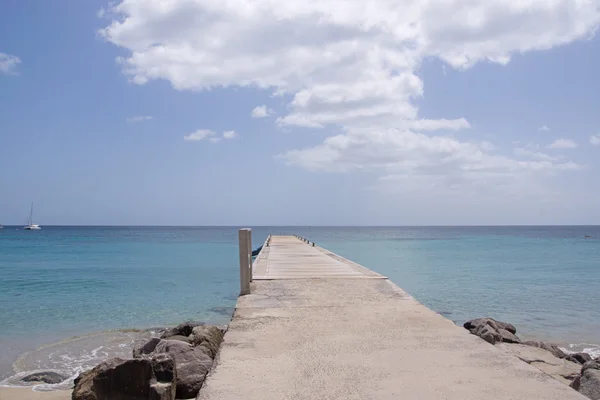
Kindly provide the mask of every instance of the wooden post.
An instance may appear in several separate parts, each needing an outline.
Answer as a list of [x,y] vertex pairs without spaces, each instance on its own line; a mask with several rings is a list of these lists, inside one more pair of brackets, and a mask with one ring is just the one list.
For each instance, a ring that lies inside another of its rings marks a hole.
[[249,252],[251,255],[251,248],[249,247],[250,239],[250,229],[240,229],[238,233],[239,243],[240,276],[240,295],[246,295],[250,293],[250,277]]

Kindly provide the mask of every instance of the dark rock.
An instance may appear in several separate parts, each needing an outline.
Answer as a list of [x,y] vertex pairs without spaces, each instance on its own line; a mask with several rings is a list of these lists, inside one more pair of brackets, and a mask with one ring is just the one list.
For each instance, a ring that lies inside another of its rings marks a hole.
[[584,368],[580,376],[579,376],[571,383],[571,387],[573,388],[582,394],[593,400],[600,400],[600,369],[590,368],[586,369]]
[[163,339],[174,336],[188,336],[191,334],[194,327],[203,325],[205,324],[200,322],[196,322],[188,321],[190,322],[185,322],[173,328],[165,330],[161,336]]
[[156,346],[160,341],[162,339],[156,338],[152,338],[146,342],[142,342],[135,345],[132,352],[133,354],[133,358],[139,358],[144,355],[149,354],[153,352]]
[[582,369],[582,371],[589,369],[593,369],[600,370],[600,359],[596,359],[585,363]]
[[166,340],[177,340],[182,341],[188,343],[192,343],[191,337],[190,336],[186,336],[176,335],[177,336],[173,336],[163,339]]
[[223,338],[223,333],[218,327],[209,325],[207,326],[199,326],[194,328],[190,337],[191,339],[191,343],[195,346],[204,346],[209,352],[208,354],[213,360],[217,353]]
[[206,354],[206,348],[202,347],[194,347],[190,344],[177,340],[161,340],[156,346],[152,355],[154,356],[161,353],[169,355],[175,362],[177,372],[176,391],[177,398],[194,398],[200,389],[208,372],[212,365],[212,358]]
[[166,355],[159,355],[152,358],[126,360],[115,358],[105,361],[94,368],[79,375],[75,380],[75,387],[72,394],[72,400],[131,400],[135,399],[170,400],[175,400],[177,374],[174,360]]
[[39,372],[33,373],[21,378],[21,381],[26,382],[43,382],[49,384],[57,384],[62,382],[69,378],[69,376],[63,375],[59,373],[52,371],[43,371]]
[[549,343],[537,341],[527,341],[522,343],[525,345],[541,348],[546,350],[552,353],[555,357],[562,358],[566,358],[567,356],[558,346]]
[[480,337],[489,343],[494,344],[501,341],[502,337],[498,331],[491,326],[486,324],[480,324],[474,329],[470,332]]
[[504,329],[498,329],[498,333],[500,334],[502,343],[503,342],[510,343],[521,343],[521,341],[517,336],[510,332]]
[[480,318],[468,321],[462,326],[470,331],[475,329],[478,325],[485,324],[492,326],[495,330],[503,329],[513,334],[516,334],[516,328],[511,324],[506,323],[495,320],[491,318]]
[[495,320],[491,318],[480,318],[465,322],[463,326],[473,334],[479,336],[493,345],[498,342],[519,343],[522,341],[515,335],[516,329],[513,325]]
[[592,358],[589,354],[585,353],[576,353],[572,354],[568,354],[566,358],[566,360],[567,360],[578,363],[583,365],[588,362],[593,360],[592,359]]

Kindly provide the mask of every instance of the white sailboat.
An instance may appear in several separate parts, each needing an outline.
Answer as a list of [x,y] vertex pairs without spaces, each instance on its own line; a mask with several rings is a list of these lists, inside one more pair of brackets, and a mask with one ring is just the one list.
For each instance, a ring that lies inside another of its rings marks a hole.
[[33,204],[32,202],[28,223],[28,225],[23,228],[26,230],[40,230],[41,228],[39,225],[35,224],[32,223],[33,208]]

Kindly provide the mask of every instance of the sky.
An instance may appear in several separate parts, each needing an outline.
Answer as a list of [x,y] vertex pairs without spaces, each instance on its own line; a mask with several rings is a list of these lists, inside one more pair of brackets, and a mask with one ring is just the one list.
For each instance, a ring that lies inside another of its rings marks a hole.
[[73,1],[5,0],[0,3],[0,224],[24,224],[34,201],[34,222],[43,225],[481,225],[600,224],[600,36],[600,0],[170,0]]

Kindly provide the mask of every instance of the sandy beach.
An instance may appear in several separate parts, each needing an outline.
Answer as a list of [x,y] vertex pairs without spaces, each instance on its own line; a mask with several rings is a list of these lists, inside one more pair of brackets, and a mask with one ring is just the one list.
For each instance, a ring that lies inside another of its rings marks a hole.
[[0,387],[0,400],[71,400],[71,391],[60,391],[38,392],[33,391],[31,388],[14,388]]

